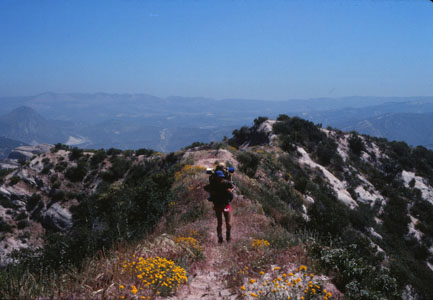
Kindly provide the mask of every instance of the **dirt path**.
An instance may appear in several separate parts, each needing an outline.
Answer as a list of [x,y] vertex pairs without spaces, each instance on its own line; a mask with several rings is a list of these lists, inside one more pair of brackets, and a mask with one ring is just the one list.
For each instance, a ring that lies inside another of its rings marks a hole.
[[[225,241],[222,245],[217,243],[216,224],[216,218],[208,218],[203,225],[209,228],[208,237],[204,244],[204,254],[205,260],[201,269],[196,271],[192,274],[188,285],[183,287],[178,291],[176,296],[169,299],[174,300],[196,300],[200,299],[205,300],[233,300],[237,298],[237,295],[231,292],[224,283],[224,278],[228,273],[228,268],[227,260],[231,258],[226,255],[233,250],[232,244]],[[241,225],[238,218],[232,216],[232,237],[233,241],[240,238],[237,228]],[[207,214],[212,216],[213,212],[211,205],[207,205]],[[233,204],[233,211],[235,211],[237,205]],[[223,233],[225,230],[225,223],[223,226]]]
[[[239,193],[239,190],[235,188],[234,193],[234,199],[232,203],[231,221],[232,229],[231,231],[232,241],[229,243],[218,244],[216,231],[217,221],[213,209],[212,203],[206,201],[205,218],[200,220],[198,226],[201,228],[207,228],[207,239],[203,242],[204,250],[204,260],[201,265],[203,267],[198,268],[190,274],[189,283],[178,290],[175,296],[168,298],[172,300],[234,300],[238,298],[238,295],[228,288],[226,282],[230,269],[233,264],[231,252],[235,254],[237,242],[241,239],[251,239],[253,234],[268,226],[268,219],[263,215],[250,210],[257,205]],[[224,161],[231,160],[236,167],[237,163],[229,151],[225,150],[221,150],[211,154],[208,152],[200,152],[190,153],[195,164],[206,168],[214,166],[215,161]],[[223,220],[223,235],[225,238],[225,224]]]
[[[234,300],[243,298],[238,291],[245,281],[240,274],[252,274],[245,271],[255,258],[259,259],[258,252],[251,253],[249,247],[255,239],[260,238],[265,233],[269,234],[272,220],[266,217],[260,204],[245,197],[237,187],[234,191],[234,199],[232,203],[231,221],[232,229],[232,241],[228,243],[218,244],[216,230],[217,222],[212,203],[206,201],[206,194],[203,190],[204,180],[200,185],[190,186],[191,198],[205,202],[203,216],[196,220],[174,230],[181,233],[199,229],[205,232],[201,240],[204,257],[190,271],[188,284],[180,287],[176,294],[168,299],[173,300]],[[306,258],[303,248],[297,245],[273,252],[276,256],[271,259],[276,265],[269,264],[269,269],[264,268],[264,276],[271,276],[275,266],[295,271],[300,264],[305,264]],[[238,164],[228,150],[211,152],[202,151],[189,153],[188,158],[192,160],[194,164],[203,167],[213,167],[216,161],[231,161],[236,165]],[[244,186],[255,185],[246,175],[236,173],[235,181],[242,182]],[[336,288],[330,284],[329,279],[322,276],[321,280],[326,283],[326,289],[335,291],[333,294],[337,294]],[[223,236],[225,236],[225,224],[223,224]],[[262,253],[260,259],[265,259]],[[190,195],[184,195],[186,199]]]

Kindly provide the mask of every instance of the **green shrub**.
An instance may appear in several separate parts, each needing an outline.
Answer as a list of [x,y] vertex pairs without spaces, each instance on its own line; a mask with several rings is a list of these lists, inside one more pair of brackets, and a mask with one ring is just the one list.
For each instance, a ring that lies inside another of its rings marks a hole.
[[13,230],[12,226],[11,226],[4,221],[3,218],[0,217],[0,232],[7,233],[11,233]]
[[269,242],[271,247],[277,249],[286,249],[290,246],[294,246],[300,243],[296,235],[293,234],[288,232],[287,230],[280,226],[271,226],[264,234],[265,239]]
[[250,177],[254,177],[259,165],[260,161],[260,157],[257,155],[251,152],[243,151],[245,152],[239,152],[236,157],[239,162],[239,170],[244,173],[248,176]]
[[268,120],[268,117],[259,116],[258,118],[254,119],[254,126],[258,127],[259,125]]
[[14,186],[16,184],[21,181],[21,178],[17,176],[12,176],[10,179],[9,184],[10,186]]
[[352,152],[353,153],[358,156],[362,153],[361,152],[365,150],[365,147],[362,139],[356,134],[352,134],[350,138],[348,140],[349,148]]
[[73,161],[77,160],[82,157],[83,153],[83,150],[76,147],[75,147],[71,149],[69,156],[69,160]]
[[358,207],[354,209],[349,210],[349,216],[351,223],[352,226],[356,229],[362,232],[366,232],[367,227],[372,227],[375,223],[374,216],[377,215],[377,211],[376,211],[368,204],[358,203]]
[[325,235],[338,236],[342,231],[345,228],[350,224],[350,221],[347,207],[332,195],[327,195],[326,188],[323,188],[322,192],[315,192],[313,196],[315,203],[308,208],[308,215],[310,219],[308,223],[309,227],[313,229],[318,230]]
[[246,144],[250,146],[265,144],[269,143],[269,139],[266,133],[257,131],[259,125],[261,121],[264,121],[263,117],[258,117],[263,119],[255,119],[255,124],[250,128],[246,126],[241,127],[238,131],[237,129],[232,132],[233,137],[228,141],[229,145],[236,147],[239,147]]
[[13,171],[9,169],[0,169],[0,183],[1,185],[4,181],[4,178],[10,173]]
[[327,166],[331,163],[331,161],[337,154],[337,144],[332,140],[327,138],[326,140],[325,140],[316,147],[315,155],[317,156],[318,162],[318,163],[322,165]]
[[301,175],[302,176],[295,176],[292,178],[294,182],[294,188],[300,192],[300,193],[305,194],[307,191],[307,187],[310,182],[309,178]]
[[288,115],[284,114],[281,114],[277,117],[277,121],[285,121],[290,120],[290,117]]
[[47,166],[46,164],[42,170],[41,169],[41,174],[50,174],[50,171],[53,166],[52,164],[47,164]]
[[104,149],[98,149],[93,155],[90,160],[90,166],[93,168],[97,167],[100,163],[104,161],[107,156],[107,155]]
[[205,207],[203,202],[199,202],[201,203],[194,204],[187,212],[182,215],[181,220],[181,221],[186,223],[190,223],[194,222],[200,218],[205,214]]
[[28,211],[29,211],[33,210],[36,206],[41,200],[42,198],[40,194],[33,193],[31,197],[28,198],[26,207]]
[[62,161],[62,162],[57,163],[55,167],[55,171],[58,172],[62,172],[66,169],[68,165],[67,162]]
[[282,119],[273,125],[273,131],[275,134],[288,136],[288,137],[292,143],[297,143],[301,145],[306,146],[310,151],[314,150],[317,145],[322,141],[325,141],[327,138],[325,133],[320,130],[318,126],[309,121],[304,120],[298,117],[294,117],[292,118]]
[[351,300],[362,300],[401,299],[401,293],[398,287],[396,279],[390,276],[388,272],[378,266],[371,265],[362,258],[356,255],[356,245],[351,245],[346,248],[328,248],[314,241],[309,246],[309,252],[317,261],[320,267],[326,271],[334,274],[334,281],[336,285],[340,290],[345,291],[345,298]]
[[282,150],[290,153],[291,152],[295,151],[297,149],[296,144],[294,144],[290,137],[286,135],[281,135],[279,139],[280,140],[280,144],[279,145]]
[[[136,149],[135,153],[138,157],[140,155],[149,156],[155,153],[155,151],[151,149],[141,148],[137,150]],[[194,145],[195,143],[191,144]],[[197,143],[199,142],[195,142]],[[199,144],[201,144],[200,142]]]
[[122,152],[122,150],[114,148],[109,148],[106,153],[107,155],[114,156],[120,155]]
[[389,237],[389,241],[393,243],[395,241],[402,239],[407,235],[408,231],[408,224],[410,223],[410,219],[408,215],[407,204],[406,200],[396,195],[390,195],[389,199],[385,207],[383,217],[383,229],[387,232]]
[[28,220],[19,220],[21,221],[17,222],[17,228],[20,229],[20,230],[25,228],[29,226],[29,224],[30,224]]
[[70,148],[69,146],[59,143],[57,143],[54,148],[58,150],[64,150],[68,151]]
[[102,174],[102,177],[105,181],[109,182],[113,182],[123,177],[128,170],[131,164],[132,163],[128,160],[122,157],[115,157],[111,159],[112,165],[110,169],[106,172]]
[[87,168],[84,166],[80,164],[79,164],[75,167],[71,167],[66,170],[65,175],[66,178],[73,182],[80,182],[83,180],[87,173]]

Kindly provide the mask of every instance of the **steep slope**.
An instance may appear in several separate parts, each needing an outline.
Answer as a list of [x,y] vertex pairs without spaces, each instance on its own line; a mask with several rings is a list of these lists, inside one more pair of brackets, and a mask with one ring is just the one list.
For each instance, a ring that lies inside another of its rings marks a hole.
[[[138,297],[184,299],[234,299],[239,297],[268,299],[275,292],[275,299],[284,299],[299,292],[313,299],[331,298],[328,293],[350,299],[429,299],[433,277],[433,223],[433,152],[422,147],[412,148],[401,142],[393,142],[352,133],[327,130],[301,119],[280,115],[277,121],[257,118],[252,126],[234,131],[233,138],[225,142],[198,146],[167,155],[160,154],[144,149],[136,151],[100,150],[87,153],[59,145],[51,153],[37,157],[27,165],[6,176],[0,190],[3,203],[17,207],[2,208],[2,216],[10,228],[3,235],[3,240],[14,239],[16,248],[31,248],[43,243],[44,248],[31,255],[38,258],[36,266],[47,264],[46,271],[73,264],[83,269],[79,273],[67,271],[64,276],[43,284],[24,272],[22,276],[8,281],[22,284],[22,278],[33,278],[26,283],[32,295],[58,295],[62,298]],[[233,243],[216,246],[214,213],[203,188],[207,181],[204,169],[220,161],[235,167],[236,196],[233,205]],[[137,273],[136,265],[154,268],[161,263],[161,267],[175,264],[179,273],[175,286],[143,285],[142,279],[149,275]],[[23,232],[16,222],[23,221],[17,215],[24,212],[31,228],[40,228],[38,239],[34,243],[32,231],[28,231],[26,243],[18,244]],[[103,252],[99,258],[92,258],[98,250],[114,246],[110,253]],[[48,223],[38,222],[53,215],[59,216]],[[39,218],[35,218],[32,203],[37,203]],[[296,278],[309,278],[313,283],[305,282]],[[296,283],[287,278],[291,273]],[[47,213],[54,206],[56,213]]]
[[[272,293],[271,288],[260,288],[253,280],[262,281],[283,276],[283,271],[303,283],[307,280],[300,277],[312,265],[297,237],[286,232],[265,215],[259,203],[242,195],[240,188],[235,191],[235,201],[233,205],[233,243],[216,246],[215,221],[212,204],[205,200],[207,195],[203,188],[208,179],[204,171],[206,167],[213,167],[218,160],[230,162],[237,167],[236,150],[219,149],[215,147],[207,148],[193,148],[177,157],[181,163],[174,175],[174,181],[171,189],[175,197],[169,202],[164,202],[169,208],[150,237],[136,242],[129,248],[121,247],[107,255],[87,262],[79,274],[75,272],[65,274],[62,279],[50,281],[43,288],[43,295],[55,295],[60,298],[131,298],[149,297],[148,299],[182,299],[237,299],[242,296],[252,299],[259,290],[265,294]],[[175,295],[157,285],[152,285],[148,288],[134,276],[130,276],[121,269],[137,264],[144,264],[144,260],[153,258],[158,260],[169,259],[182,266],[188,276],[188,284],[181,284]],[[308,279],[320,288],[316,292],[318,297],[324,293],[339,294],[338,290],[330,282],[330,277],[318,276],[308,273]],[[117,197],[124,194],[124,189],[114,182],[109,191],[117,195],[104,204],[116,206],[115,216],[120,219],[123,215],[121,206],[129,202]],[[20,297],[34,297],[38,287],[33,278],[19,284],[25,287]],[[239,172],[236,176],[236,182],[247,185],[254,184],[254,180]],[[297,281],[289,290],[279,290],[279,294],[296,293],[305,294]],[[65,150],[60,150],[50,156],[61,157],[65,157]],[[98,215],[99,228],[107,226],[101,225],[102,215]],[[66,252],[61,258],[67,261],[70,254]],[[270,245],[261,245],[260,241],[269,240]],[[132,216],[128,214],[129,224],[134,225]],[[132,179],[125,173],[125,184]],[[167,296],[160,297],[152,291],[157,291]],[[107,198],[106,191],[97,197]],[[148,206],[141,214],[150,213]],[[131,162],[137,166],[144,161]],[[146,156],[153,161],[158,157]],[[56,252],[50,250],[51,259]],[[137,172],[131,170],[126,173]]]

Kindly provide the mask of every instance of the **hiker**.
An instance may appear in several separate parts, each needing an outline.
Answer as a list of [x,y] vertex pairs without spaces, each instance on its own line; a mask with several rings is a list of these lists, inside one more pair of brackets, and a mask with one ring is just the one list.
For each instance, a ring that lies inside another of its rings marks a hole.
[[216,182],[212,188],[213,191],[212,200],[217,219],[217,227],[218,243],[223,243],[222,226],[222,216],[224,215],[226,226],[226,241],[230,242],[231,238],[231,234],[230,213],[231,209],[230,204],[233,198],[232,192],[234,187],[230,181],[225,179],[226,176],[222,170],[218,170],[215,172],[216,178]]
[[222,230],[222,216],[224,216],[226,223],[226,239],[228,243],[231,239],[230,233],[231,229],[230,218],[230,213],[231,209],[230,204],[233,198],[233,193],[232,193],[234,186],[231,180],[232,178],[231,173],[235,172],[233,166],[227,169],[224,165],[220,164],[214,170],[210,169],[207,170],[207,173],[212,175],[209,178],[209,184],[204,187],[204,188],[209,194],[208,200],[213,202],[218,224],[217,225],[218,242],[221,243],[223,242]]

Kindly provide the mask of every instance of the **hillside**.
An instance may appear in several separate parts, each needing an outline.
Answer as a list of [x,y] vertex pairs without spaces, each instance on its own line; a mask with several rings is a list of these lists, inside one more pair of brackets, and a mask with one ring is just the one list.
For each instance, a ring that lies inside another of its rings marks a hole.
[[[433,292],[429,283],[433,282],[433,187],[433,152],[422,147],[412,148],[401,142],[391,142],[354,133],[327,130],[301,119],[280,115],[276,121],[258,118],[252,127],[243,127],[234,131],[231,139],[224,142],[192,147],[167,155],[144,149],[133,151],[108,150],[84,151],[58,145],[48,153],[37,156],[21,168],[3,176],[0,188],[3,264],[9,264],[0,274],[1,292],[12,297],[33,298],[37,295],[62,298],[109,298],[123,296],[131,300],[140,297],[182,299],[287,299],[288,295],[296,299],[366,299],[428,299]],[[207,181],[205,167],[212,167],[218,161],[235,167],[235,199],[233,203],[233,242],[217,246],[214,214],[203,188]],[[171,275],[165,276],[136,273],[135,264],[145,268],[159,266]],[[171,263],[163,259],[168,259],[178,266],[174,274],[167,271]],[[164,281],[142,281],[157,277]]]

